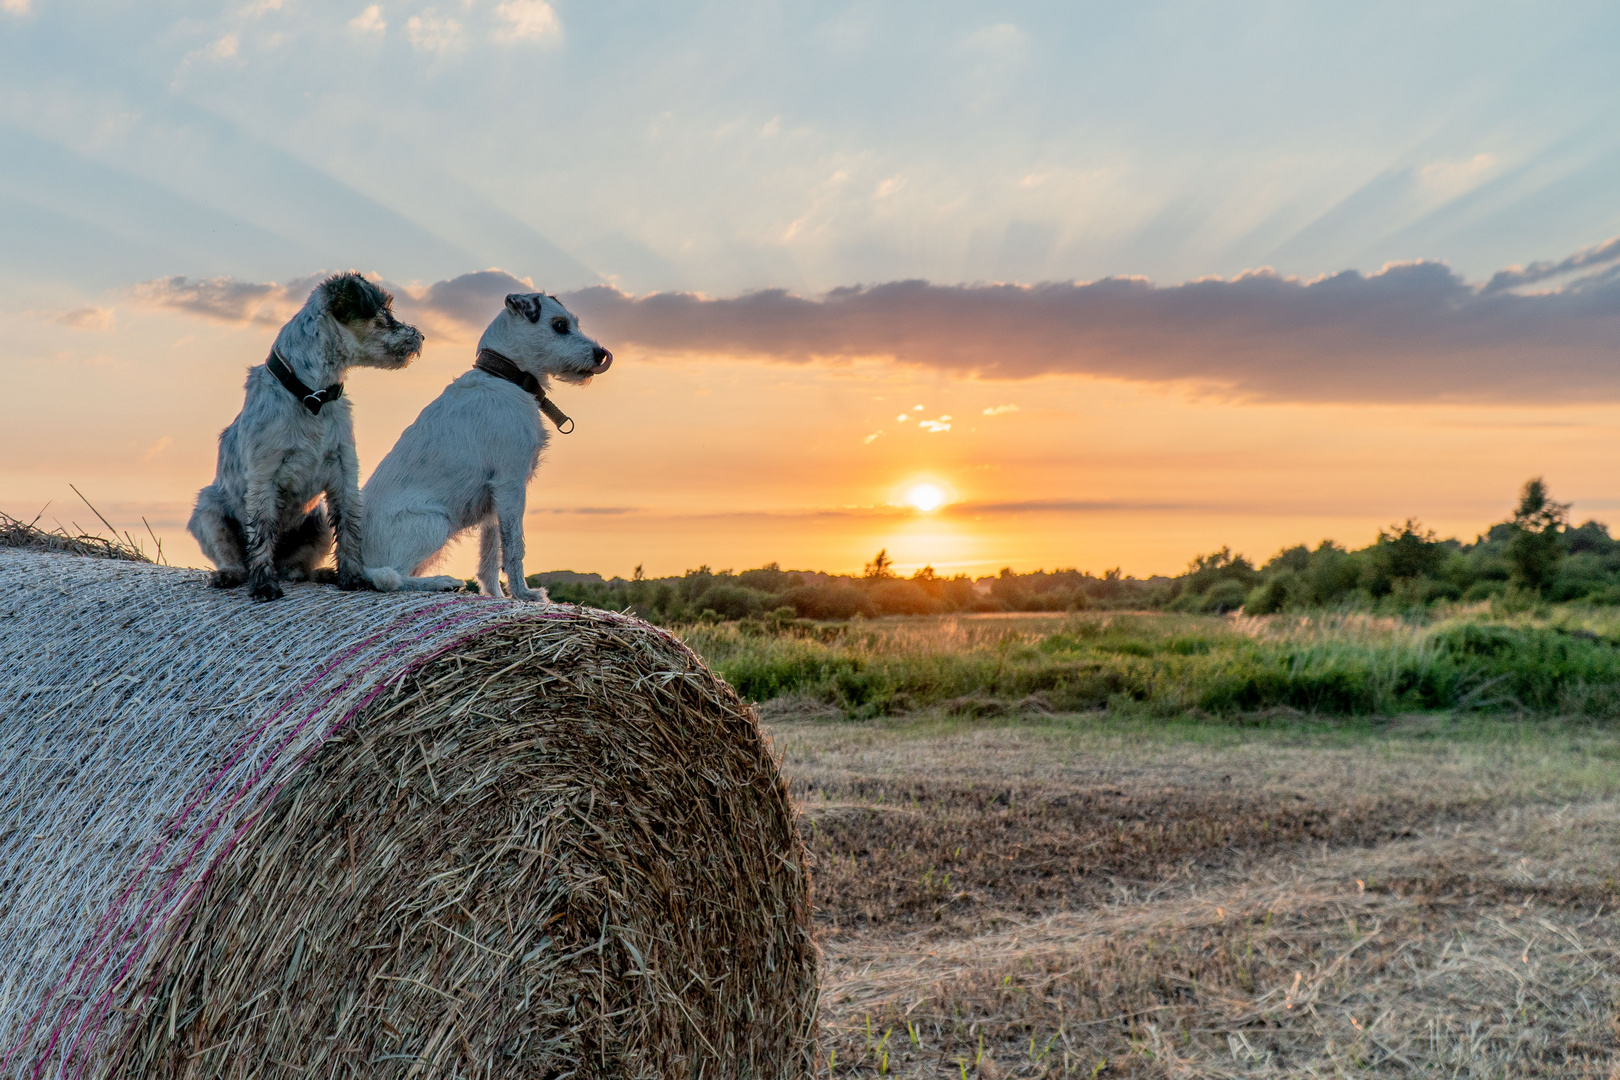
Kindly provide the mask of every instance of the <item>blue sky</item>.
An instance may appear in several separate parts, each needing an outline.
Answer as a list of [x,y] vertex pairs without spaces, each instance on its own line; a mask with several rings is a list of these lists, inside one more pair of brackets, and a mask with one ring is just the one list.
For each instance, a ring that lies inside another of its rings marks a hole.
[[0,29],[0,270],[15,289],[104,290],[170,274],[278,280],[354,265],[399,281],[430,281],[496,265],[560,291],[606,280],[634,293],[677,288],[724,295],[768,286],[807,291],[910,277],[942,282],[1074,280],[1135,273],[1167,284],[1267,265],[1303,277],[1406,259],[1442,259],[1469,277],[1578,249],[1620,232],[1620,81],[1612,77],[1620,9],[1601,4],[613,4],[499,0],[362,3],[255,0],[222,5],[5,0]]
[[[1192,3],[577,4],[562,0],[242,0],[225,4],[0,0],[0,380],[0,510],[27,515],[86,490],[121,527],[149,521],[177,559],[198,559],[182,529],[193,493],[212,475],[214,437],[239,407],[241,378],[319,272],[356,267],[386,282],[428,333],[428,351],[406,372],[353,379],[363,473],[452,376],[513,279],[566,296],[618,358],[611,374],[568,400],[581,432],[550,450],[528,526],[538,567],[675,572],[696,563],[857,568],[884,544],[902,563],[974,571],[1061,564],[1165,572],[1225,542],[1258,558],[1289,542],[1367,542],[1380,524],[1414,515],[1466,537],[1500,518],[1524,478],[1540,474],[1582,515],[1620,507],[1620,483],[1606,466],[1620,431],[1620,244],[1619,9],[1613,5]],[[957,508],[916,521],[893,509],[918,482],[943,486]]]

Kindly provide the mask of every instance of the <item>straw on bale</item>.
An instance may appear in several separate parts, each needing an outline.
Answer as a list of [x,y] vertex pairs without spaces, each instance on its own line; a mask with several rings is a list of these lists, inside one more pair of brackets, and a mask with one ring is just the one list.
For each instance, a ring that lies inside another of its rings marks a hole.
[[0,1077],[194,1077],[801,1077],[813,1072],[816,975],[804,857],[784,783],[751,711],[674,637],[625,615],[461,597],[357,594],[304,585],[268,606],[208,588],[197,571],[0,548]]
[[37,518],[32,522],[24,522],[0,511],[0,548],[18,548],[45,551],[52,551],[110,559],[144,562],[151,562],[128,533],[121,539],[115,535],[112,539],[90,534],[71,534],[62,528],[47,530],[37,527]]

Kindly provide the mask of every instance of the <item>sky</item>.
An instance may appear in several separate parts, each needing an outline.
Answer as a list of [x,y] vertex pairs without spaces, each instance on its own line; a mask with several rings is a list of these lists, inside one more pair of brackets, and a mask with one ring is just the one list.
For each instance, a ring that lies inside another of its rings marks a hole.
[[[203,564],[183,526],[196,490],[212,478],[215,437],[240,408],[242,379],[322,273],[355,268],[386,284],[429,343],[405,372],[355,371],[349,381],[363,475],[444,385],[470,365],[477,336],[510,290],[555,292],[617,358],[609,374],[556,395],[578,429],[553,441],[529,493],[528,568],[668,574],[764,564],[855,572],[883,546],[904,572],[927,563],[952,574],[1063,567],[1170,574],[1223,543],[1254,558],[1330,537],[1356,547],[1409,516],[1467,540],[1507,515],[1523,480],[1541,474],[1578,517],[1620,521],[1620,242],[1620,82],[1612,74],[1620,10],[1604,4],[966,3],[633,5],[533,0],[258,0],[221,4],[0,0],[0,487],[0,511],[49,524],[96,526],[75,487],[119,528],[160,539],[169,562]],[[463,544],[446,565],[470,573],[473,547]],[[919,487],[937,488],[943,507],[917,509]]]

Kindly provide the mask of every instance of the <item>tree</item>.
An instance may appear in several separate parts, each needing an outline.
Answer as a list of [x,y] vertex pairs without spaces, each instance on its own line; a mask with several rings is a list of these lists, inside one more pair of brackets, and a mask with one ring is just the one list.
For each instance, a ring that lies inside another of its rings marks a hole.
[[864,565],[864,577],[868,579],[882,579],[893,578],[895,574],[892,568],[893,564],[892,558],[888,557],[885,548],[879,551],[872,562]]
[[1257,582],[1258,574],[1246,558],[1240,555],[1234,556],[1228,546],[1223,546],[1219,551],[1195,557],[1189,564],[1185,588],[1187,592],[1202,595],[1219,583],[1229,580],[1237,582],[1244,592]]
[[1525,483],[1518,506],[1510,523],[1513,531],[1506,551],[1514,583],[1538,591],[1546,589],[1555,579],[1565,551],[1563,532],[1567,523],[1569,505],[1553,501],[1542,478],[1535,477]]
[[1389,578],[1397,580],[1417,578],[1436,574],[1445,559],[1445,550],[1437,540],[1435,534],[1413,519],[1407,519],[1404,523],[1392,526],[1387,530],[1380,530],[1374,549],[1374,561],[1377,569]]
[[1601,556],[1611,553],[1616,548],[1616,541],[1611,537],[1607,526],[1595,520],[1589,520],[1575,528],[1566,528],[1564,535],[1566,551],[1570,554],[1589,553]]

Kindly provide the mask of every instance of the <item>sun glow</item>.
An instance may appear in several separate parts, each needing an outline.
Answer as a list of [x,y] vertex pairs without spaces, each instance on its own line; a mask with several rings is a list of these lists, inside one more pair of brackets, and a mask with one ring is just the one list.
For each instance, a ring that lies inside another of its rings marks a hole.
[[908,490],[905,501],[917,509],[924,512],[932,512],[946,503],[946,495],[943,489],[937,485],[924,483],[915,485]]

